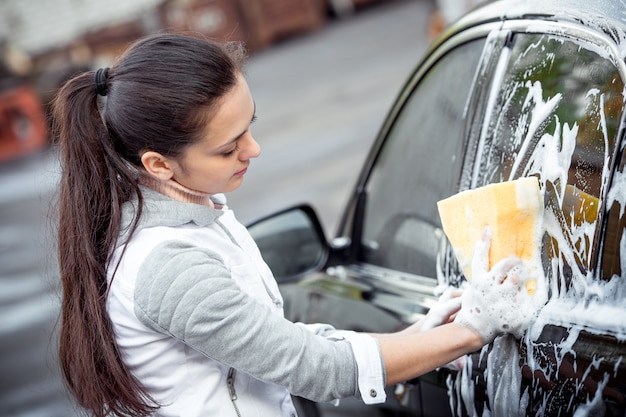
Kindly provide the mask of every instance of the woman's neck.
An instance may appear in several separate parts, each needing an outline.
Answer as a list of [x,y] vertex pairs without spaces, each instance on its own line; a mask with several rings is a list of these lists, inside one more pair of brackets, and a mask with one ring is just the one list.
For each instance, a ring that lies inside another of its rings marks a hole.
[[178,201],[214,207],[215,206],[211,199],[211,195],[206,193],[190,189],[171,179],[165,181],[158,179],[142,170],[140,172],[139,180],[140,184],[173,199]]

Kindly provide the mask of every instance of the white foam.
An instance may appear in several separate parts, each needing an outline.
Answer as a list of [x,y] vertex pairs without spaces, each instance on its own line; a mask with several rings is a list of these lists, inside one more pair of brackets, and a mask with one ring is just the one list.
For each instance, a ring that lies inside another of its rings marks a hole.
[[[626,342],[626,323],[623,305],[626,293],[622,277],[614,277],[608,281],[600,280],[587,270],[591,257],[591,246],[595,238],[596,224],[586,222],[572,213],[570,224],[563,224],[564,218],[547,209],[538,235],[547,234],[561,250],[557,255],[547,261],[547,277],[543,277],[544,266],[538,257],[527,266],[529,275],[541,277],[533,300],[535,308],[529,328],[521,340],[528,352],[524,358],[531,372],[540,371],[549,379],[557,380],[556,372],[568,353],[576,356],[574,345],[581,332],[609,335],[622,342]],[[578,124],[571,125],[561,121],[555,113],[562,100],[560,93],[546,99],[540,82],[528,83],[524,84],[528,91],[524,104],[526,111],[520,117],[512,139],[518,151],[508,180],[533,175],[539,177],[541,190],[545,193],[548,183],[554,189],[557,205],[562,208],[579,131]],[[521,392],[518,350],[507,343],[506,336],[495,340],[493,351],[481,350],[480,362],[486,361],[485,377],[491,404],[484,406],[488,416],[490,408],[495,415],[514,416],[518,409],[525,410],[529,400],[529,391]],[[603,141],[597,145],[603,152],[601,189],[592,191],[600,196],[609,184],[608,171],[610,146],[604,107],[605,96],[594,87],[585,94],[586,111],[597,116]],[[450,396],[456,396],[457,415],[462,401],[469,415],[475,416],[474,401],[474,385],[479,375],[472,375],[472,366],[465,366],[450,388]],[[555,344],[553,350],[557,363],[549,366],[536,360],[535,344],[548,324],[563,327],[568,335],[563,341],[550,341]],[[620,217],[626,215],[626,172],[620,171],[611,179],[613,186],[607,197],[607,207],[618,204]],[[604,406],[600,393],[609,381],[606,372],[593,397],[577,409],[575,416],[601,411]],[[536,145],[532,143],[536,131],[548,121],[556,126],[553,134],[545,133]],[[494,308],[501,308],[505,304],[512,306],[524,301],[506,295],[501,299],[493,299]],[[584,369],[576,369],[583,377],[598,369],[605,358],[597,357]],[[549,400],[547,395],[542,398],[533,398],[538,416],[547,410]],[[626,265],[626,235],[622,235],[620,242],[621,266]],[[477,155],[487,154],[482,134]],[[616,375],[623,358],[619,357],[612,371]],[[476,166],[471,186],[476,186],[478,170]],[[491,104],[495,99],[496,90],[488,99]],[[503,60],[498,65],[499,71],[507,62]],[[606,57],[607,51],[595,51]],[[578,388],[583,391],[582,378]],[[554,58],[547,56],[546,63]]]
[[[619,216],[623,217],[626,211],[626,193],[622,192],[626,189],[626,172],[622,171],[619,171],[614,174],[613,180],[613,186],[608,194],[607,201],[607,207],[611,207],[611,205],[616,204],[620,204],[620,209]],[[623,261],[622,264],[626,264]],[[623,254],[625,252],[620,252]]]

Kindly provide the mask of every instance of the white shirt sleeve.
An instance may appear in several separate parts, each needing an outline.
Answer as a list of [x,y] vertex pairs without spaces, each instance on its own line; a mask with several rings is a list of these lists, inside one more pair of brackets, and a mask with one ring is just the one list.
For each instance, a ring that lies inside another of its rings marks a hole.
[[358,375],[357,383],[361,398],[365,404],[373,404],[384,403],[386,399],[385,385],[386,381],[385,369],[379,346],[378,341],[370,335],[348,331],[340,330],[326,337],[337,339],[346,339],[350,344],[357,363]]

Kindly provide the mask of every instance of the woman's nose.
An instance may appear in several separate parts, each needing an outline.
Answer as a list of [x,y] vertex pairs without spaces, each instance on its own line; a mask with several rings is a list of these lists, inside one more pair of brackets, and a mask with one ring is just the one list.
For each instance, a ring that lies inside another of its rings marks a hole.
[[250,134],[245,137],[245,142],[244,142],[242,151],[239,155],[242,160],[246,160],[260,156],[261,150],[260,145],[256,141],[251,134]]

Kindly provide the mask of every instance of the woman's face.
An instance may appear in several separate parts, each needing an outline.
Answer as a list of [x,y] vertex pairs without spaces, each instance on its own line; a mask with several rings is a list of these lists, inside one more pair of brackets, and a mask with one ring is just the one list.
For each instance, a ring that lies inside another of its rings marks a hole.
[[210,194],[223,193],[232,191],[239,187],[250,163],[250,159],[260,155],[260,147],[251,134],[250,127],[255,118],[255,105],[248,87],[247,83],[242,75],[238,75],[238,81],[231,91],[224,96],[217,105],[217,109],[205,131],[204,138],[188,147],[183,154],[172,167],[173,174],[172,179],[188,188]]

